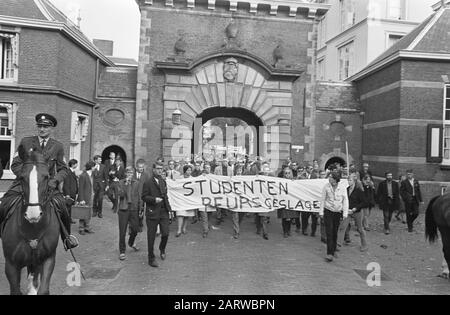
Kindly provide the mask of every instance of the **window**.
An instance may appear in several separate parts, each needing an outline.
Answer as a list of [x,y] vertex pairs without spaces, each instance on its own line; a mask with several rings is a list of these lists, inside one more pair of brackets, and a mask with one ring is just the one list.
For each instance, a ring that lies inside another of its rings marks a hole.
[[13,104],[5,103],[0,103],[0,157],[2,165],[5,170],[9,170],[13,153],[14,146],[13,127]]
[[446,85],[444,91],[444,130],[443,135],[444,133],[443,150],[443,163],[446,164],[450,164],[450,85]]
[[338,49],[339,63],[339,80],[344,80],[346,79],[354,73],[354,43],[353,41],[343,46]]
[[404,37],[404,35],[396,34],[389,34],[388,37],[387,48],[390,48],[392,46],[397,42]]
[[341,27],[341,31],[344,31],[350,27],[355,24],[356,20],[355,7],[354,0],[340,0],[340,11]]
[[318,61],[317,68],[317,76],[318,80],[325,80],[325,58],[322,58],[322,59]]
[[390,19],[402,20],[406,18],[405,9],[405,0],[387,0],[387,5],[388,9],[387,18]]
[[16,70],[17,68],[17,48],[16,50],[17,42],[17,35],[12,33],[6,33],[0,32],[0,47],[1,57],[0,64],[1,68],[0,75],[0,80],[15,80],[17,76]]

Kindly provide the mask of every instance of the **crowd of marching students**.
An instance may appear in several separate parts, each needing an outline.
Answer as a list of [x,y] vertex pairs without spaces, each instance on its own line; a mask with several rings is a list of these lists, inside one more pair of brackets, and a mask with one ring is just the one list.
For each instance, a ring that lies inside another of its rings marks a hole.
[[[327,262],[335,259],[341,246],[351,243],[349,232],[354,221],[361,240],[361,251],[367,251],[368,247],[367,234],[370,230],[370,214],[377,204],[384,214],[384,234],[390,234],[390,223],[393,216],[407,225],[409,231],[413,231],[413,223],[418,214],[418,206],[421,201],[420,186],[411,170],[397,182],[392,177],[392,173],[386,172],[386,178],[376,187],[368,162],[363,164],[361,171],[351,164],[349,169],[338,163],[330,165],[327,169],[320,169],[318,161],[313,161],[311,165],[302,165],[289,159],[283,165],[280,172],[274,172],[263,158],[258,157],[254,161],[230,159],[209,162],[201,159],[194,159],[190,162],[169,160],[166,164],[162,158],[157,160],[155,165],[164,165],[161,171],[161,178],[166,181],[199,176],[203,174],[212,174],[224,176],[236,176],[257,175],[274,176],[294,180],[325,179],[329,180],[323,191],[321,212],[316,213],[279,209],[276,216],[281,220],[283,235],[286,239],[292,236],[291,231],[294,227],[296,233],[315,237],[319,226],[321,239],[327,246]],[[142,200],[142,192],[144,185],[150,178],[155,177],[154,170],[148,169],[145,160],[137,160],[135,167],[124,167],[122,159],[112,153],[109,160],[103,162],[100,156],[94,157],[92,162],[86,164],[84,172],[76,180],[75,171],[78,162],[72,159],[68,164],[74,175],[66,180],[63,188],[69,207],[75,203],[92,206],[94,217],[103,218],[103,200],[105,193],[113,205],[112,210],[119,215],[119,239],[120,259],[125,259],[125,236],[128,228],[130,236],[128,245],[135,250],[140,250],[135,243],[136,235],[142,231],[145,204]],[[240,238],[240,226],[243,219],[254,217],[256,232],[267,241],[269,237],[270,213],[246,214],[207,206],[185,211],[170,210],[169,222],[177,225],[176,237],[178,238],[187,233],[189,224],[202,223],[202,237],[207,238],[210,231],[220,229],[227,217],[231,217],[234,239]],[[80,220],[79,227],[80,234],[93,233],[89,220]],[[346,179],[345,186],[340,184],[341,179]]]

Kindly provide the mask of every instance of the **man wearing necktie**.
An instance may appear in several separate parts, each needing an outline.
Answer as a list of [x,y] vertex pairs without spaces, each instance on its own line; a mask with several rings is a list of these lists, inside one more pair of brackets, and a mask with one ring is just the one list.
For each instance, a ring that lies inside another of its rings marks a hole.
[[[41,153],[48,165],[49,173],[49,179],[48,184],[49,188],[58,191],[59,184],[63,182],[65,178],[69,175],[70,170],[67,166],[64,156],[64,148],[61,142],[56,140],[51,137],[53,130],[57,125],[56,118],[48,114],[42,113],[35,116],[37,128],[37,136],[27,137],[23,138],[14,157],[10,168],[17,177],[3,198],[0,208],[0,225],[9,210],[8,203],[22,193],[22,186],[19,178],[21,174],[23,164],[28,153],[35,151]],[[69,214],[65,206],[57,208],[65,228],[61,228],[61,236],[66,249],[78,247],[76,239],[70,235],[70,226],[71,222]],[[58,199],[58,204],[65,205],[65,198],[60,192],[55,194],[55,199]]]
[[93,172],[94,191],[93,210],[93,217],[103,218],[102,212],[103,206],[103,200],[106,188],[108,181],[108,175],[107,171],[106,166],[102,164],[102,156],[97,155],[93,158],[95,165]]
[[421,194],[420,185],[418,181],[414,177],[413,170],[407,170],[407,179],[401,182],[400,190],[400,194],[404,202],[405,206],[405,210],[407,218],[408,232],[413,232],[413,223],[417,218],[419,214],[419,204],[423,203]]

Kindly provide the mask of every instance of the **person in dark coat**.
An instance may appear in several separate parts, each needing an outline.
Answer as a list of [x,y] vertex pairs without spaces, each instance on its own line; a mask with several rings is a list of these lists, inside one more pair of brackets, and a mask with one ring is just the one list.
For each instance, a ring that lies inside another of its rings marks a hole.
[[376,194],[375,185],[373,181],[372,182],[372,177],[368,174],[366,174],[363,178],[361,182],[361,186],[362,186],[366,201],[366,206],[363,210],[363,227],[366,231],[370,231],[369,219],[373,208],[376,204],[375,196]]
[[132,248],[136,251],[140,249],[135,245],[135,241],[139,228],[139,209],[140,201],[139,182],[135,176],[135,169],[131,166],[126,168],[126,178],[119,181],[118,187],[119,207],[118,215],[119,225],[119,253],[120,251],[119,260],[126,260],[126,243],[125,239],[128,225],[130,225],[131,231],[128,242],[128,246]]
[[102,164],[102,157],[98,155],[93,158],[95,165],[93,171],[94,192],[93,209],[93,217],[97,216],[102,219],[103,215],[102,212],[103,208],[103,202],[104,196],[108,182],[108,176],[107,167]]
[[[94,194],[93,187],[93,181],[92,170],[95,164],[92,160],[85,165],[85,171],[80,175],[79,180],[79,188],[78,201],[81,206],[88,206],[92,207],[93,203],[93,198]],[[87,233],[92,234],[94,233],[90,225],[90,219],[79,220],[79,234],[84,235]]]
[[160,225],[161,235],[161,242],[159,247],[161,260],[166,260],[166,248],[169,237],[169,214],[172,209],[169,202],[167,191],[167,183],[162,179],[161,174],[164,168],[163,163],[158,163],[158,162],[153,165],[153,176],[144,184],[142,196],[142,200],[145,202],[146,208],[147,238],[148,242],[148,262],[151,267],[158,267],[154,253],[154,244],[158,225]]
[[66,205],[71,219],[72,224],[76,223],[72,220],[71,212],[72,206],[75,204],[78,193],[78,178],[75,172],[78,166],[78,161],[74,159],[73,159],[69,161],[68,165],[71,171],[67,177],[65,179],[63,183],[63,194],[65,197],[66,201]]
[[[282,226],[283,230],[284,238],[287,238],[291,236],[291,225],[292,219],[296,219],[299,220],[300,218],[300,212],[292,210],[282,209],[277,210],[277,215],[279,219],[282,219]],[[285,167],[283,171],[283,177],[286,179],[293,179],[293,175],[292,170],[290,167]]]
[[407,176],[406,180],[402,181],[400,188],[400,194],[404,202],[405,206],[405,210],[407,219],[408,231],[413,233],[413,225],[419,214],[419,204],[423,203],[419,181],[414,178],[414,174],[413,170],[407,170]]
[[64,154],[64,148],[62,143],[52,138],[53,129],[57,126],[56,118],[48,114],[42,113],[35,116],[37,131],[37,136],[27,137],[22,139],[11,164],[11,170],[16,176],[16,178],[2,199],[2,206],[0,206],[0,225],[9,210],[8,206],[17,196],[22,194],[22,186],[20,178],[23,164],[29,152],[37,152],[42,154],[48,165],[49,171],[49,177],[48,186],[54,193],[54,198],[59,200],[56,203],[64,206],[56,208],[64,226],[60,229],[62,239],[66,250],[79,246],[76,238],[69,234],[71,222],[69,214],[65,205],[65,198],[59,191],[59,186],[68,175],[70,171],[65,161]]
[[111,200],[113,204],[113,208],[112,208],[114,213],[117,213],[118,209],[118,184],[120,180],[125,179],[126,175],[122,159],[120,158],[116,158],[115,161],[115,165],[112,167],[110,167],[109,176],[109,186],[108,193]]
[[151,176],[150,175],[146,170],[146,161],[143,159],[139,159],[136,163],[136,168],[134,178],[139,184],[139,203],[138,207],[139,213],[139,227],[138,232],[142,232],[143,228],[144,208],[144,203],[142,199],[143,187],[145,183],[149,180]]
[[385,180],[379,184],[377,194],[377,200],[380,208],[383,212],[384,220],[384,233],[389,236],[390,233],[390,224],[394,211],[398,211],[400,206],[399,184],[393,180],[393,176],[392,172],[385,172]]
[[363,252],[367,251],[368,247],[367,248],[366,234],[362,223],[364,214],[363,213],[363,209],[368,207],[368,202],[365,198],[364,191],[357,184],[357,174],[351,174],[348,179],[349,187],[347,188],[348,196],[349,212],[350,216],[346,219],[342,221],[340,233],[340,243],[342,244],[344,240],[344,236],[351,219],[352,218],[354,219],[361,241],[361,245],[360,250]]

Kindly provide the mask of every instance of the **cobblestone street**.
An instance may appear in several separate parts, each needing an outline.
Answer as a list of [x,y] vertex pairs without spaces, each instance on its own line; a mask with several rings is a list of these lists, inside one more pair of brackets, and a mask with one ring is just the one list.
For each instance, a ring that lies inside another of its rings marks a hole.
[[[377,228],[369,233],[370,251],[362,255],[359,251],[357,233],[352,231],[352,244],[343,248],[338,259],[330,265],[324,261],[325,245],[320,242],[320,236],[314,238],[293,233],[292,238],[284,239],[281,230],[281,225],[273,214],[269,226],[270,240],[266,241],[256,234],[252,216],[244,219],[241,228],[241,239],[233,240],[231,221],[229,215],[219,230],[211,231],[207,239],[202,239],[200,223],[188,226],[188,234],[175,239],[175,224],[171,224],[171,236],[169,242],[166,262],[158,260],[160,266],[157,270],[148,266],[145,234],[139,234],[140,253],[127,252],[128,259],[122,263],[118,259],[118,237],[117,218],[110,210],[110,205],[105,204],[105,218],[91,220],[96,234],[89,236],[80,236],[81,246],[75,253],[87,278],[80,287],[67,287],[66,282],[66,266],[70,261],[70,255],[59,246],[56,265],[50,293],[67,295],[122,294],[131,295],[152,294],[174,295],[183,294],[203,295],[207,294],[230,295],[268,294],[272,295],[307,294],[449,294],[450,282],[438,277],[442,259],[440,245],[430,246],[424,240],[423,234],[422,217],[418,220],[417,233],[408,234],[404,225],[394,221],[390,237],[382,234],[380,211],[373,211],[372,226]],[[383,274],[381,287],[371,289],[357,271],[364,270],[370,262],[379,262]],[[0,294],[9,294],[9,288],[4,272],[4,259],[2,254],[0,261]],[[27,287],[24,280],[23,290]]]

